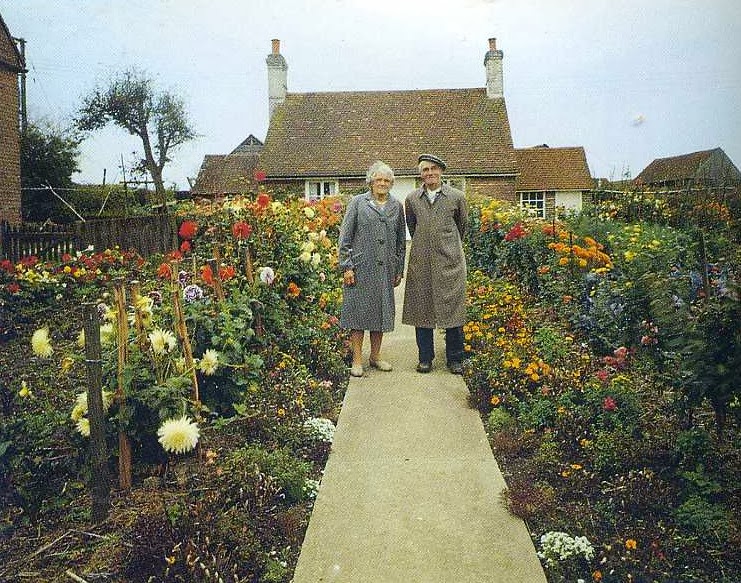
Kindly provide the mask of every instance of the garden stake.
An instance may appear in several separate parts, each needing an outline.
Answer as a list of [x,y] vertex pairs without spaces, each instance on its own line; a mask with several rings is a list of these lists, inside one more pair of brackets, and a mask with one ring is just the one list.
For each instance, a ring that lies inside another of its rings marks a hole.
[[138,306],[141,298],[140,291],[140,284],[138,280],[131,280],[130,285],[132,302],[135,308],[134,315],[134,321],[136,332],[137,343],[141,351],[145,351],[147,348],[147,337],[141,311]]
[[197,406],[200,405],[198,381],[196,373],[192,350],[182,309],[180,293],[180,286],[178,280],[178,265],[176,261],[171,264],[171,284],[173,300],[173,313],[175,321],[175,328],[183,347],[183,353],[187,370],[190,372],[193,388],[193,399]]
[[89,445],[91,461],[91,475],[90,482],[92,502],[92,519],[97,525],[107,518],[110,504],[110,484],[107,466],[107,455],[104,422],[104,413],[102,393],[102,369],[99,316],[95,303],[86,303],[84,315],[85,352],[88,385],[87,390],[87,398],[90,429],[90,440]]
[[245,276],[247,281],[249,285],[254,285],[254,274],[253,267],[249,245],[245,246]]
[[[225,298],[224,292],[221,279],[219,272],[219,264],[218,259],[214,258],[208,260],[208,263],[211,268],[213,276],[213,282],[216,295],[219,301],[223,301]],[[219,254],[215,252],[215,254]]]
[[[119,405],[122,418],[126,419],[126,402],[124,374],[128,353],[128,327],[126,293],[122,278],[116,278],[114,290],[117,312],[117,344],[118,354],[117,387],[116,397]],[[119,429],[119,487],[123,490],[129,490],[132,485],[132,452],[130,440],[124,429]]]

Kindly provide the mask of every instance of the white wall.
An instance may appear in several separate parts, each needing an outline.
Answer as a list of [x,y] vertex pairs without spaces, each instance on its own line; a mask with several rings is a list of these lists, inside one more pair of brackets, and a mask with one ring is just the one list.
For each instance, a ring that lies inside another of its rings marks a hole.
[[562,207],[568,210],[581,211],[582,209],[582,195],[581,191],[555,191],[555,207]]

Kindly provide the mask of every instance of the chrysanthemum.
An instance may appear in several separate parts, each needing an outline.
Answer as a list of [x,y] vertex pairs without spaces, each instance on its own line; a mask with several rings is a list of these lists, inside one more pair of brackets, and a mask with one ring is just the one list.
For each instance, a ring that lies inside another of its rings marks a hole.
[[162,445],[163,449],[169,453],[185,453],[194,449],[199,441],[200,433],[197,424],[188,417],[184,416],[178,419],[170,419],[165,421],[160,427],[157,432],[159,437],[158,441]]
[[212,349],[207,349],[201,358],[199,362],[199,370],[208,376],[213,375],[218,367],[219,354],[216,350]]
[[168,330],[162,330],[161,328],[157,328],[148,335],[154,354],[162,354],[172,351],[176,345],[176,339],[173,333]]
[[37,330],[32,334],[31,343],[32,349],[35,355],[46,359],[52,355],[53,351],[49,337],[49,329],[45,327]]
[[83,417],[77,420],[76,427],[78,432],[85,437],[90,437],[90,423],[88,418]]
[[271,285],[275,279],[275,275],[274,270],[270,267],[262,267],[259,272],[259,277],[262,282],[267,285]]

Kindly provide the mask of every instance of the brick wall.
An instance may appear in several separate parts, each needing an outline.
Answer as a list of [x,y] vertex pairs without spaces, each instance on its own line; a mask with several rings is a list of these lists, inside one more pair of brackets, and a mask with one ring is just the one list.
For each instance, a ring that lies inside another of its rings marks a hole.
[[21,216],[20,151],[18,121],[19,102],[17,74],[0,66],[0,221],[5,220],[14,224],[20,223]]
[[467,177],[466,183],[467,194],[477,197],[483,197],[514,202],[518,201],[515,191],[515,182],[514,177],[505,177],[501,178],[493,177]]

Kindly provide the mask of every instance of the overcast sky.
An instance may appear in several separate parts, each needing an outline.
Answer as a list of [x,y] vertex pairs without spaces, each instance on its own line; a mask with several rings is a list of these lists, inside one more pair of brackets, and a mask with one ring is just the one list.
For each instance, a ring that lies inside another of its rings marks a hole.
[[[166,183],[188,188],[187,177],[195,177],[205,154],[227,154],[251,133],[264,141],[268,124],[266,59],[273,38],[281,39],[281,52],[288,62],[288,92],[485,87],[483,60],[491,36],[504,54],[504,90],[514,146],[584,146],[592,176],[618,179],[627,174],[634,178],[652,159],[720,147],[741,167],[741,1],[733,0],[299,0],[0,0],[0,13],[14,36],[26,39],[28,111],[31,121],[45,120],[61,127],[68,125],[84,96],[119,72],[133,65],[151,74],[158,87],[182,95],[199,138],[177,150],[165,172]],[[94,134],[83,143],[78,182],[100,182],[107,168],[107,183],[121,181],[121,157],[130,165],[140,144],[115,127]]]

